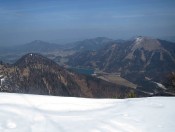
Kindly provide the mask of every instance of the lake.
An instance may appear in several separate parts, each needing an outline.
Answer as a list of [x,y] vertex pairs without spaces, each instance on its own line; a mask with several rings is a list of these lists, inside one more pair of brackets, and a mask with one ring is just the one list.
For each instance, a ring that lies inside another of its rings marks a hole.
[[81,74],[90,75],[94,74],[94,70],[92,69],[78,68],[68,68],[71,70],[77,73]]

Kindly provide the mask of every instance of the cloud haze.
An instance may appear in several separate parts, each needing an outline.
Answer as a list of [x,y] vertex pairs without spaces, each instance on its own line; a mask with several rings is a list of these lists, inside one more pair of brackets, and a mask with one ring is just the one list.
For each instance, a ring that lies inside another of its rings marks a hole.
[[100,36],[104,36],[112,38],[126,38],[138,35],[142,35],[158,37],[163,36],[171,36],[175,35],[175,1],[169,0],[131,0],[73,0],[36,0],[12,0],[7,1],[5,0],[0,0],[0,45],[8,45],[21,44],[26,43],[33,40],[38,39],[49,41],[54,41],[67,42],[80,39],[95,37]]

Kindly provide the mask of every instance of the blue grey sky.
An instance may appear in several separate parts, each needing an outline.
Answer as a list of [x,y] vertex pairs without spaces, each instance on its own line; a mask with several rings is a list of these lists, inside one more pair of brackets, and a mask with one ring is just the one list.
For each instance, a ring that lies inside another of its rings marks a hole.
[[175,0],[0,0],[0,45],[8,45],[23,44],[35,40],[41,40],[53,42],[64,43],[87,38],[102,37],[107,37],[116,39],[120,38],[125,39],[140,35],[147,36],[158,37],[175,36]]

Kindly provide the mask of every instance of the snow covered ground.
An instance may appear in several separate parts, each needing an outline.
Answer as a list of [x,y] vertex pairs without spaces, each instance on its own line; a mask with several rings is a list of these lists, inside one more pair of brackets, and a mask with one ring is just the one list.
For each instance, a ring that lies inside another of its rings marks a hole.
[[14,94],[0,93],[0,132],[175,132],[175,97],[154,97],[148,98],[126,99],[87,99],[83,98],[63,97],[42,96],[36,95]]

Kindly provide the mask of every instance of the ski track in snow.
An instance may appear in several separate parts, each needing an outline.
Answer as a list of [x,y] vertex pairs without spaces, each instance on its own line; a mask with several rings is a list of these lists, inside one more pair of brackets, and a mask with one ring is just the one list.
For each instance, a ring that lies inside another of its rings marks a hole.
[[68,97],[58,97],[48,96],[34,95],[18,94],[0,93],[0,132],[149,132],[175,132],[175,127],[174,123],[175,119],[175,97],[155,97],[147,98],[125,99],[91,99]]

